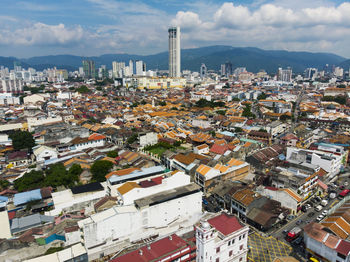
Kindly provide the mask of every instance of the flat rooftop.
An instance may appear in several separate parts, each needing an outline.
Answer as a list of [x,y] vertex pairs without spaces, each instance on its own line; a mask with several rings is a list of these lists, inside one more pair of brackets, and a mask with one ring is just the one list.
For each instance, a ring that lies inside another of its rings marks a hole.
[[174,199],[182,197],[200,191],[200,186],[194,183],[192,183],[192,184],[181,187],[174,189],[168,190],[163,192],[139,199],[134,201],[135,205],[137,208],[141,208],[158,204]]

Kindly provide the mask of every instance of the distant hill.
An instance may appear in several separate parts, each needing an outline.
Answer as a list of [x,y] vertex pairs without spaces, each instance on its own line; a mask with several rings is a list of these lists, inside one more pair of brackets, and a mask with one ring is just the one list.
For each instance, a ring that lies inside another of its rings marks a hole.
[[350,59],[349,59],[347,60],[346,60],[339,64],[339,66],[345,69],[345,70],[349,70],[350,66]]
[[[240,47],[220,46],[213,46],[190,49],[182,49],[181,56],[182,69],[188,69],[194,71],[199,71],[201,63],[205,63],[208,69],[220,70],[220,65],[228,61],[232,63],[234,67],[246,67],[248,71],[256,72],[263,68],[270,73],[276,72],[279,67],[284,67],[291,66],[294,72],[302,72],[308,67],[315,67],[321,69],[326,64],[335,65],[350,64],[350,60],[334,54],[327,53],[294,52],[274,50],[265,50],[249,47],[242,48]],[[53,55],[49,56],[42,56],[25,59],[19,59],[12,57],[0,57],[0,64],[13,69],[13,62],[17,60],[22,61],[22,66],[26,67],[30,66],[39,70],[49,67],[65,68],[68,70],[78,69],[82,64],[82,57],[71,55]],[[123,61],[127,63],[130,60],[143,60],[146,64],[148,69],[168,69],[168,52],[164,52],[145,56],[128,54],[107,54],[95,57],[88,57],[95,61],[96,66],[105,65],[110,69],[112,66],[112,61]]]

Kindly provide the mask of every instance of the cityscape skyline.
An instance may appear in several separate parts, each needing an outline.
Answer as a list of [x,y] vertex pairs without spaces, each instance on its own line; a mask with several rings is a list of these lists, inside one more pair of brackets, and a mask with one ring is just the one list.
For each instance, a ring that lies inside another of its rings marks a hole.
[[5,0],[0,15],[0,20],[3,26],[0,30],[0,56],[30,57],[40,55],[73,54],[84,56],[89,56],[113,53],[151,54],[167,50],[167,42],[164,36],[169,26],[180,26],[182,30],[182,45],[184,49],[219,44],[237,46],[251,46],[267,49],[278,49],[294,51],[331,52],[349,58],[350,54],[347,45],[349,41],[349,25],[350,21],[347,15],[350,9],[350,3],[346,1],[328,1],[314,0],[307,3],[300,1],[289,3],[285,1],[236,1],[232,2],[218,1],[214,3],[209,1],[203,1],[192,3],[183,3],[175,1],[164,3],[155,0],[151,1],[131,1],[128,5],[123,1],[101,0],[71,1],[62,1],[60,5],[37,0],[29,2],[11,1]]

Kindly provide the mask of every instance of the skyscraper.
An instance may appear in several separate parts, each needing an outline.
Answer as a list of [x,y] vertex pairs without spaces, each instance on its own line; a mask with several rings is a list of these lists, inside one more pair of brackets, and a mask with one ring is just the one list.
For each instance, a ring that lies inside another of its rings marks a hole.
[[180,36],[180,27],[172,27],[168,29],[169,37],[169,76],[172,77],[180,77],[181,75],[181,57]]
[[87,78],[95,78],[95,65],[94,61],[90,60],[83,60],[82,64],[83,64],[84,77]]
[[137,60],[135,64],[136,70],[136,74],[137,76],[141,76],[146,74],[146,65],[143,61],[139,60],[138,61]]

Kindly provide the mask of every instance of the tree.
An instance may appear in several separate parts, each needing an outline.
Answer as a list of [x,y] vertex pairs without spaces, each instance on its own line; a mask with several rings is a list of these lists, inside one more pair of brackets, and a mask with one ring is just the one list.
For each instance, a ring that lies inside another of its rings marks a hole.
[[87,86],[83,85],[81,86],[80,87],[76,89],[76,91],[82,94],[85,94],[90,92],[89,88]]
[[12,138],[12,143],[13,147],[15,150],[26,149],[30,149],[35,145],[35,141],[31,133],[27,131],[16,131],[10,135],[11,140]]
[[235,127],[235,132],[239,133],[244,131],[243,130],[241,127],[240,127]]
[[164,101],[160,101],[157,103],[161,106],[166,106],[166,102]]
[[226,110],[219,110],[215,112],[220,115],[225,115],[226,114]]
[[256,118],[256,117],[251,111],[251,107],[248,103],[243,110],[242,116],[244,117],[251,118]]
[[1,178],[0,183],[0,190],[4,190],[8,188],[10,184],[9,181],[5,180],[2,180]]
[[79,175],[83,172],[83,170],[80,165],[81,164],[74,164],[69,168],[68,173],[68,175],[74,178],[76,179],[74,180],[78,180],[79,179]]
[[263,100],[267,98],[266,94],[264,92],[258,96],[257,99],[259,100]]
[[109,161],[103,160],[97,160],[91,167],[92,179],[97,182],[102,182],[106,180],[105,176],[109,173],[113,166],[113,163]]
[[22,177],[15,180],[14,183],[16,190],[20,191],[20,192],[38,188],[39,188],[45,185],[44,184],[45,177],[42,171],[37,171],[33,170],[28,173],[25,173]]
[[91,169],[90,168],[92,175],[92,179],[97,182],[102,182],[106,180],[106,178],[105,176],[109,173],[113,166],[113,163],[109,161],[105,160],[97,160],[96,162],[92,164]]
[[96,89],[98,91],[102,91],[102,87],[101,86],[97,86]]
[[132,144],[138,140],[138,135],[135,133],[133,134],[127,139],[127,143],[130,144]]
[[114,151],[111,151],[107,153],[107,156],[112,158],[116,158],[118,156],[118,152]]

